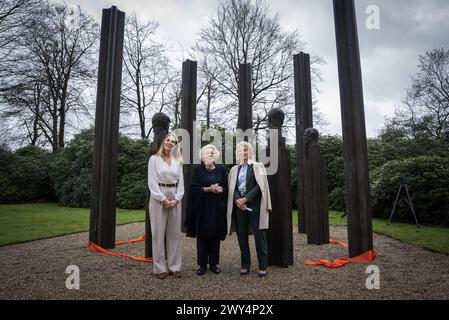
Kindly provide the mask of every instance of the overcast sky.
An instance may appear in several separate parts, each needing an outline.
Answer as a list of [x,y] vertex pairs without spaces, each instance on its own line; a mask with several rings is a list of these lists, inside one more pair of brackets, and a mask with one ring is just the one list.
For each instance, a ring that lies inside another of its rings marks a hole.
[[[410,75],[415,73],[419,55],[435,47],[449,48],[449,0],[356,0],[362,68],[367,133],[369,137],[375,137],[383,125],[386,116],[390,116],[394,113],[395,107],[400,105],[406,89],[410,83]],[[273,13],[278,13],[285,31],[298,30],[306,44],[306,52],[322,57],[328,63],[321,68],[323,81],[319,86],[321,92],[318,98],[318,103],[329,124],[322,133],[341,134],[341,120],[332,0],[270,0],[269,4]],[[141,20],[158,20],[160,24],[158,36],[169,43],[171,47],[171,57],[180,61],[186,59],[200,29],[216,11],[218,4],[216,0],[74,0],[65,0],[69,4],[78,4],[98,21],[101,21],[101,9],[114,5],[128,14],[135,11]],[[371,4],[380,8],[380,30],[369,30],[365,23],[368,17],[366,10]]]

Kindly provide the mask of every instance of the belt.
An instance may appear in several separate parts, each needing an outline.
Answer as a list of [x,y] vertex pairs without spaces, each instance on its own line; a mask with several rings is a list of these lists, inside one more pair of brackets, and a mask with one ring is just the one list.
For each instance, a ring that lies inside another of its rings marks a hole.
[[178,185],[178,183],[172,184],[167,184],[159,183],[159,186],[168,187],[177,187]]

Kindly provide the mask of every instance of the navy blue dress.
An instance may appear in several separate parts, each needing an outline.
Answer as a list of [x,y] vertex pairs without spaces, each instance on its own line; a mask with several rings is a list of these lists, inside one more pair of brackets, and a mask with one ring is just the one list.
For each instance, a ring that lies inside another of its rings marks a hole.
[[[227,173],[225,167],[217,164],[213,170],[208,170],[203,163],[202,165],[195,166],[190,181],[190,189],[187,208],[187,213],[185,223],[186,235],[190,237],[196,237],[202,239],[206,239],[218,237],[219,239],[224,240],[226,236],[227,228],[227,220],[226,213],[228,188],[227,183]],[[210,192],[204,192],[202,187],[208,187],[217,183],[223,188],[223,193],[217,194]]]

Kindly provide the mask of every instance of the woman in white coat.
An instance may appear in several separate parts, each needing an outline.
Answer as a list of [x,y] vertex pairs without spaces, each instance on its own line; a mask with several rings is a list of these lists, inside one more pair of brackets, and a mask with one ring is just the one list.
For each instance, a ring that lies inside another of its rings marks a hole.
[[177,137],[170,132],[164,139],[159,151],[149,159],[148,172],[148,184],[151,194],[149,204],[149,210],[151,226],[152,238],[153,266],[154,272],[160,279],[166,278],[167,274],[172,274],[177,278],[181,278],[181,266],[182,260],[181,235],[182,213],[181,201],[184,194],[184,185],[182,163],[182,158],[179,150]]
[[267,275],[267,256],[268,250],[267,243],[266,230],[269,226],[269,213],[271,210],[271,202],[269,186],[264,165],[255,161],[254,153],[252,145],[247,142],[240,142],[236,148],[236,153],[240,164],[233,167],[229,174],[229,184],[228,195],[227,216],[228,234],[231,234],[235,225],[241,254],[241,266],[240,275],[244,276],[249,273],[251,264],[251,257],[248,239],[251,227],[254,233],[259,270],[258,274],[261,278]]

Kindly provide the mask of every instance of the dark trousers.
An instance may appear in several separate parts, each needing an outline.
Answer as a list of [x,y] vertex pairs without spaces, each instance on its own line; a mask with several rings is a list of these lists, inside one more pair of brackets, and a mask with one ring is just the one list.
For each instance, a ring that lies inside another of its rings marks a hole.
[[234,209],[235,215],[236,231],[238,238],[239,245],[241,253],[241,267],[245,269],[249,269],[251,264],[251,258],[248,237],[249,239],[249,225],[251,225],[254,235],[255,240],[258,263],[260,270],[267,270],[267,251],[268,253],[266,231],[259,229],[259,220],[260,214],[247,211],[242,211],[237,208]]
[[216,237],[205,239],[201,239],[197,237],[197,262],[199,266],[206,267],[208,263],[211,265],[219,265],[220,240],[218,237]]

